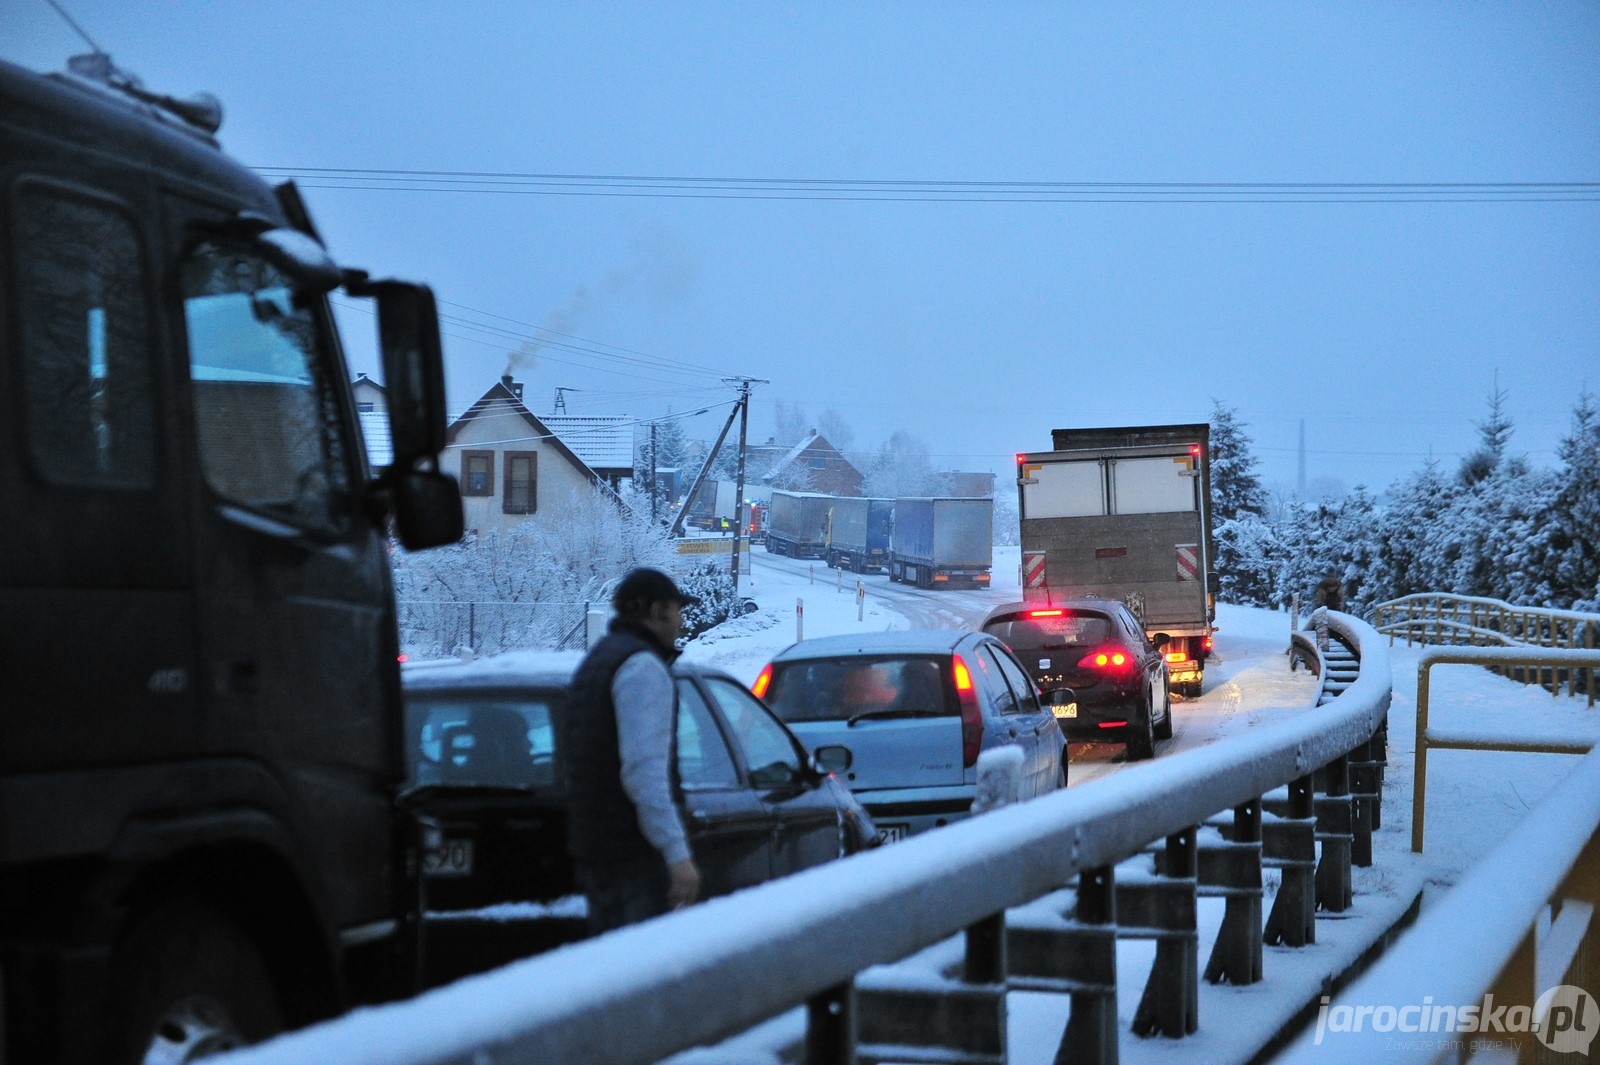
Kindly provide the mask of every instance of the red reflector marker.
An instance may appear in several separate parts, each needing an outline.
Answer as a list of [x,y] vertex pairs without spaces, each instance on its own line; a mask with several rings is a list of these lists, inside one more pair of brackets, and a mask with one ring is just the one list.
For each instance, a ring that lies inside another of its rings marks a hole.
[[1112,721],[1100,722],[1098,725],[1099,728],[1104,729],[1126,727],[1127,721]]

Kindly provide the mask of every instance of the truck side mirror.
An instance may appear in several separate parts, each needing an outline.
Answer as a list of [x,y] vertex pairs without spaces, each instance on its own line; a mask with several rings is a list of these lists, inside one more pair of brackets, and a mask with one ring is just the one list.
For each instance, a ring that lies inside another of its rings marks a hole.
[[406,470],[400,473],[394,482],[393,497],[396,535],[404,547],[411,551],[458,542],[464,533],[464,521],[459,486],[453,477],[437,471]]
[[356,275],[347,280],[346,289],[353,295],[375,298],[385,382],[389,390],[388,404],[395,469],[408,471],[418,460],[435,459],[446,443],[447,426],[441,343],[434,295],[426,285],[394,280],[369,281]]

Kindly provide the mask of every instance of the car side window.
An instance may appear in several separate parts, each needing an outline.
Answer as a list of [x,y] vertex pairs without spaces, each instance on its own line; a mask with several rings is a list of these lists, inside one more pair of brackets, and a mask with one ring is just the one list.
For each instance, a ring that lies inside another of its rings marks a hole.
[[721,678],[709,677],[704,681],[748,758],[751,782],[758,787],[768,787],[791,783],[801,778],[803,762],[790,733],[744,688]]
[[988,650],[993,653],[1003,675],[1010,685],[1016,696],[1016,709],[1018,713],[1031,714],[1041,713],[1036,686],[1008,652],[1003,648],[991,645]]
[[725,789],[739,786],[739,776],[726,741],[709,708],[695,686],[689,681],[680,679],[677,683],[679,707],[677,717],[677,766],[680,785],[685,790]]
[[1011,715],[1019,712],[1016,696],[1004,676],[990,646],[984,645],[979,647],[976,659],[983,684],[991,694],[997,713],[1004,715]]

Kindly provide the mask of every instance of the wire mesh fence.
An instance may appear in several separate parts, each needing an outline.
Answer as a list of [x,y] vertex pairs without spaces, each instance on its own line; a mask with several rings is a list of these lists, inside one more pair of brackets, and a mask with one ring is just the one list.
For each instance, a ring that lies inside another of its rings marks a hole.
[[401,652],[414,660],[448,656],[470,651],[477,656],[512,650],[583,650],[586,644],[586,626],[589,602],[572,601],[502,602],[468,602],[401,600],[396,603]]

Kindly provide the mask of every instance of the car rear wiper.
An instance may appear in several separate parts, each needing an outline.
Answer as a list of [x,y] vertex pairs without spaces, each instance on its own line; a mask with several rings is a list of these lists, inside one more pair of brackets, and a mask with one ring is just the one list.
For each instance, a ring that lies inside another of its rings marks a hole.
[[919,717],[932,717],[947,716],[938,711],[918,709],[894,709],[886,710],[865,711],[852,716],[847,719],[847,727],[852,727],[860,721],[868,719],[877,719]]

